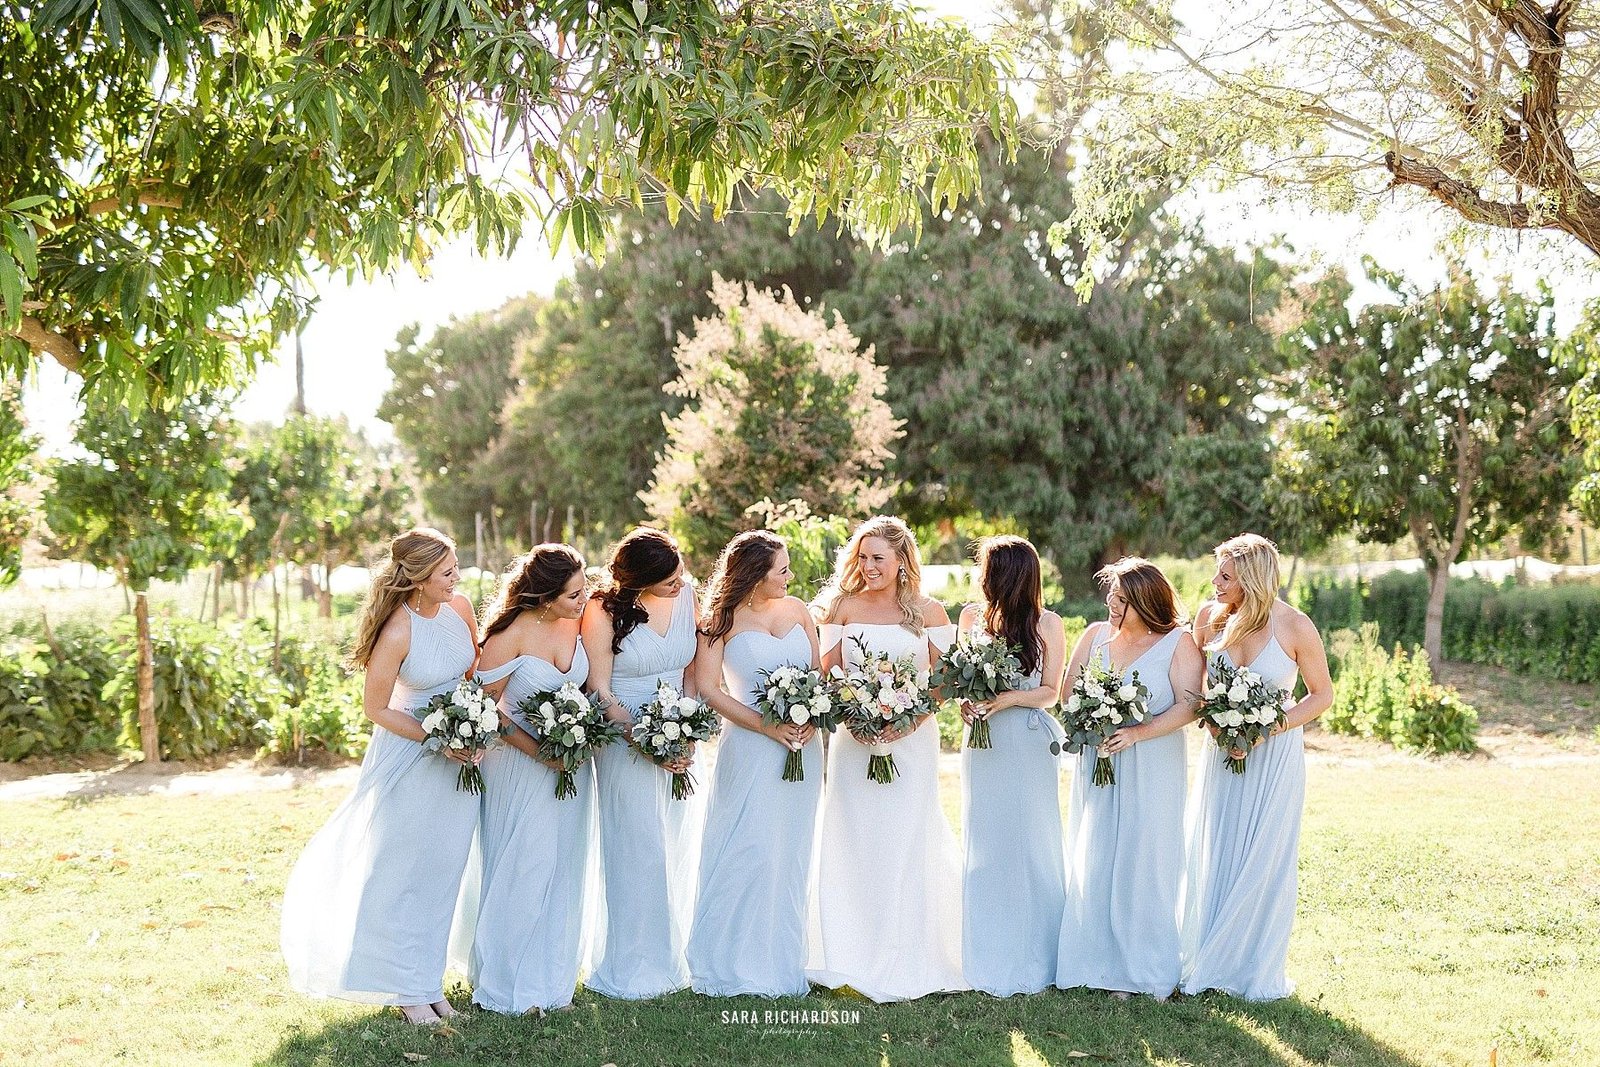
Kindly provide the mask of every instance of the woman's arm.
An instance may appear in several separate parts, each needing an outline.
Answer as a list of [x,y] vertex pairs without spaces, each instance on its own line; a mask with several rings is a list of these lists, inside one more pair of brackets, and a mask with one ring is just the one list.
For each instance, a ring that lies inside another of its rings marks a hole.
[[739,727],[766,736],[780,744],[797,749],[799,728],[789,724],[768,725],[757,711],[727,692],[720,683],[722,675],[725,639],[721,638],[713,640],[702,634],[698,638],[698,647],[694,661],[701,698],[728,721]]
[[1201,701],[1205,667],[1204,657],[1190,634],[1186,632],[1180,635],[1169,666],[1169,681],[1174,697],[1173,703],[1144,722],[1122,727],[1111,735],[1101,747],[1102,753],[1111,754],[1141,742],[1167,735],[1196,720],[1198,707]]
[[399,612],[384,625],[375,644],[365,672],[363,695],[363,711],[373,723],[395,734],[417,742],[423,741],[426,735],[417,719],[409,713],[389,706],[400,667],[409,648],[410,620],[404,612]]
[[1306,685],[1307,693],[1302,699],[1287,710],[1285,720],[1278,732],[1302,726],[1316,718],[1330,707],[1334,697],[1333,688],[1324,645],[1316,626],[1304,613],[1295,610],[1289,621],[1290,641],[1289,655],[1293,658]]
[[473,662],[464,673],[464,677],[470,679],[475,671],[479,655],[476,623],[471,602],[463,595],[458,594],[451,600],[450,607],[462,617],[468,628],[474,653]]
[[623,724],[631,740],[632,716],[630,710],[619,702],[610,689],[614,659],[612,648],[613,629],[611,616],[598,599],[590,599],[580,619],[580,633],[589,661],[589,670],[585,687],[598,698],[604,714],[608,719]]

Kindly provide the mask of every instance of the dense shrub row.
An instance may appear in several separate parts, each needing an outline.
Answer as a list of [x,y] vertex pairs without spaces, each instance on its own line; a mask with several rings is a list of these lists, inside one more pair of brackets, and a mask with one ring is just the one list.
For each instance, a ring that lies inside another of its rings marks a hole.
[[[151,620],[157,722],[164,756],[182,760],[242,747],[259,747],[279,757],[299,761],[309,749],[357,757],[364,751],[369,728],[361,709],[360,678],[347,675],[338,662],[338,639],[283,639],[278,666],[274,668],[270,635],[258,624],[224,629],[180,617]],[[0,639],[0,761],[39,755],[65,755],[138,748],[135,645],[131,618],[107,627],[64,623],[47,632],[42,624],[19,624]]]
[[[1477,579],[1453,579],[1447,594],[1442,633],[1444,658],[1498,666],[1516,673],[1580,683],[1600,682],[1600,586],[1575,583],[1548,585],[1500,585]],[[1392,573],[1369,582],[1310,579],[1298,589],[1297,600],[1325,634],[1340,629],[1354,629],[1367,622],[1377,623],[1382,645],[1421,646],[1427,597],[1426,575]]]

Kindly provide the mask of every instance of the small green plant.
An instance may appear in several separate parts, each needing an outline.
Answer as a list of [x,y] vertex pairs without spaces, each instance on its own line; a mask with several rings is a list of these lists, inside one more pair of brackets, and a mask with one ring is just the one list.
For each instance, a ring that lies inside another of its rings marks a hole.
[[1358,631],[1342,630],[1330,634],[1330,663],[1335,673],[1335,699],[1323,721],[1329,731],[1378,739],[1406,750],[1425,752],[1470,752],[1476,750],[1477,712],[1462,700],[1453,688],[1435,683],[1422,650],[1397,646],[1390,653],[1379,642],[1379,625],[1365,622]]

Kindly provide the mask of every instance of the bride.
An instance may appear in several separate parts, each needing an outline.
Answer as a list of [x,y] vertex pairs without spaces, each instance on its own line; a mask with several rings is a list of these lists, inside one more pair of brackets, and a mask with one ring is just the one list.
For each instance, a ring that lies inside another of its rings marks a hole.
[[[908,734],[890,735],[899,776],[885,785],[867,780],[869,750],[846,730],[837,731],[829,742],[807,978],[826,987],[847,986],[877,1002],[910,1000],[930,993],[966,989],[962,974],[961,857],[952,831],[940,808],[938,794],[939,739],[937,725],[928,714]],[[839,553],[833,577],[817,601],[824,669],[859,662],[861,645],[896,658],[910,654],[923,669],[954,641],[955,631],[940,603],[921,595],[918,550],[910,529],[898,518],[876,517],[862,523]]]

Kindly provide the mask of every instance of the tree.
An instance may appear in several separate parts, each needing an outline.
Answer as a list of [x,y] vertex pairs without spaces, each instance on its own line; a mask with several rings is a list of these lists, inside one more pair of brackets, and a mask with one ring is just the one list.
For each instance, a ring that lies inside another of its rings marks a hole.
[[147,761],[160,762],[161,752],[157,733],[147,591],[151,580],[178,580],[193,567],[219,556],[240,537],[248,521],[228,500],[229,475],[224,462],[228,454],[230,428],[219,401],[201,396],[170,408],[148,408],[136,414],[117,406],[91,406],[80,419],[74,439],[86,457],[55,461],[50,470],[53,484],[44,501],[51,556],[78,560],[115,573],[134,593],[138,666],[137,696],[142,750]]
[[1582,519],[1591,526],[1600,525],[1600,301],[1591,301],[1585,307],[1580,321],[1562,347],[1562,365],[1574,379],[1570,398],[1572,431],[1582,450],[1582,469],[1573,489],[1572,500]]
[[1502,284],[1494,294],[1481,293],[1472,276],[1456,266],[1447,285],[1423,293],[1368,261],[1367,276],[1390,291],[1396,302],[1369,306],[1353,316],[1346,306],[1349,284],[1335,280],[1311,303],[1306,321],[1291,339],[1299,364],[1292,395],[1299,408],[1289,434],[1306,493],[1319,495],[1344,512],[1362,540],[1391,544],[1410,533],[1423,557],[1430,581],[1423,645],[1436,673],[1441,662],[1443,612],[1450,566],[1466,552],[1520,530],[1524,544],[1539,544],[1556,530],[1578,468],[1566,408],[1572,376],[1557,362],[1552,296],[1545,286],[1529,297]]
[[991,49],[951,22],[925,21],[894,0],[515,4],[340,0],[314,5],[249,4],[209,8],[182,0],[52,0],[0,10],[0,48],[7,70],[0,89],[0,367],[16,377],[46,355],[83,376],[91,395],[129,399],[229,385],[247,376],[275,339],[301,317],[309,263],[368,275],[405,261],[422,265],[437,242],[470,231],[482,250],[511,248],[529,216],[544,221],[551,239],[598,252],[618,210],[658,199],[670,214],[704,209],[719,217],[742,184],[784,193],[794,218],[836,216],[869,236],[919,224],[927,195],[936,209],[976,191],[975,131],[1007,132],[1012,108]]
[[1073,115],[1090,110],[1099,151],[1085,156],[1077,201],[1062,230],[1080,233],[1093,269],[1152,188],[1186,181],[1257,182],[1272,196],[1289,195],[1335,211],[1369,206],[1387,189],[1415,190],[1414,204],[1435,201],[1470,225],[1567,234],[1590,254],[1600,255],[1600,104],[1596,43],[1575,1],[1477,0],[1446,4],[1423,0],[1311,0],[1204,7],[1189,27],[1172,18],[1169,6],[1141,0],[1106,0],[1088,5],[1032,0],[1017,6],[1125,43],[1121,65],[1106,60],[1093,80],[1060,80],[1080,102]]
[[21,574],[22,546],[30,528],[30,508],[18,496],[34,479],[33,460],[38,440],[27,433],[21,410],[20,388],[0,384],[0,587],[14,583]]
[[892,489],[881,478],[900,428],[884,399],[885,375],[837,313],[831,322],[819,311],[806,311],[786,292],[781,296],[715,277],[711,296],[719,314],[696,321],[694,335],[681,337],[674,354],[681,372],[667,390],[690,399],[690,406],[667,422],[668,442],[644,499],[652,515],[679,536],[691,554],[708,561],[734,533],[763,525],[749,507],[760,499],[801,502],[814,513],[862,518],[886,502]]
[[499,309],[450,320],[423,342],[416,324],[403,328],[385,358],[394,378],[379,407],[378,416],[392,425],[398,439],[415,459],[426,505],[464,544],[471,540],[477,514],[488,516],[499,510],[515,522],[528,516],[517,473],[492,454],[502,432],[503,410],[520,389],[518,370],[521,349],[538,338],[544,299],[532,295],[511,300]]

